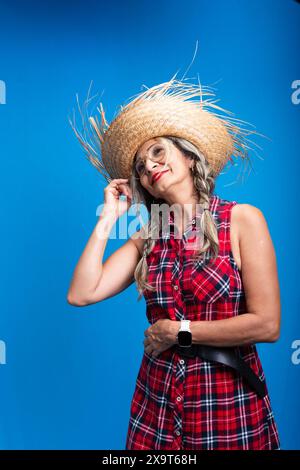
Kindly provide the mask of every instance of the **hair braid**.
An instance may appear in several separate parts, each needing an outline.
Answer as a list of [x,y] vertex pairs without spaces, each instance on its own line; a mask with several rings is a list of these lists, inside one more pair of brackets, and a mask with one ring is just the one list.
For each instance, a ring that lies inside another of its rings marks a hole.
[[[156,200],[142,187],[139,181],[139,177],[135,169],[135,165],[133,161],[133,172],[130,181],[133,196],[133,200],[139,203],[141,202],[145,204],[150,216],[148,223],[140,230],[145,240],[142,255],[135,269],[134,276],[139,294],[138,300],[140,300],[145,289],[155,291],[156,287],[148,283],[148,270],[147,257],[151,252],[157,240],[152,237],[152,230],[151,207],[153,203],[165,203],[163,199]],[[209,200],[215,186],[215,179],[209,165],[204,156],[195,145],[185,139],[171,136],[160,137],[161,141],[165,139],[173,142],[186,157],[195,160],[192,169],[191,167],[194,187],[199,199],[199,204],[205,209],[209,209]],[[213,216],[209,210],[203,210],[201,221],[201,229],[204,236],[203,247],[192,257],[197,259],[203,256],[206,252],[214,257],[218,256],[219,244],[217,227]]]

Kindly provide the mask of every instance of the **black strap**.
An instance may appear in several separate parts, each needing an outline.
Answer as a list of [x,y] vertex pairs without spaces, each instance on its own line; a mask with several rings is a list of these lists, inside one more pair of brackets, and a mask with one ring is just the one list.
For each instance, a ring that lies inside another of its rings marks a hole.
[[217,347],[197,344],[193,344],[189,347],[183,347],[176,344],[176,349],[179,354],[184,357],[193,357],[198,356],[205,360],[218,362],[237,370],[248,382],[251,387],[255,390],[260,398],[263,398],[266,394],[265,384],[254,372],[249,365],[245,362],[241,356],[236,353],[236,349],[231,347]]

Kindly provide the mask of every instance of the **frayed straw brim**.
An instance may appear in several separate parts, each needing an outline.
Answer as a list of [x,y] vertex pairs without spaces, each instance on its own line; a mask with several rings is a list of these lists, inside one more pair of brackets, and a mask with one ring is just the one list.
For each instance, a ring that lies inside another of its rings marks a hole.
[[[89,160],[106,179],[110,181],[115,178],[130,178],[134,156],[141,145],[149,139],[161,136],[168,136],[182,137],[194,144],[204,155],[211,167],[213,173],[216,177],[229,159],[233,162],[232,157],[238,157],[251,163],[248,152],[251,148],[250,141],[246,136],[250,134],[263,135],[253,130],[243,128],[245,121],[226,116],[232,113],[216,105],[217,100],[213,99],[215,95],[210,88],[177,80],[174,76],[170,81],[154,86],[135,96],[133,100],[124,106],[120,106],[120,111],[110,124],[107,123],[102,103],[97,110],[101,118],[100,122],[97,116],[85,116],[80,109],[84,134],[80,133],[76,126],[75,120],[70,122],[75,133],[84,149]],[[84,103],[87,109],[88,101]],[[89,126],[87,126],[86,119],[88,119]]]

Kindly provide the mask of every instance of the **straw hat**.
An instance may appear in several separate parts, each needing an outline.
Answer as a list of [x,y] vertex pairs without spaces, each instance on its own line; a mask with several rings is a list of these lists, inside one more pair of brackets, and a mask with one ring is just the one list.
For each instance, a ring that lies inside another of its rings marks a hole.
[[211,88],[178,80],[174,76],[168,81],[149,88],[135,96],[128,104],[121,106],[117,115],[110,124],[107,123],[102,103],[97,110],[101,118],[100,122],[97,116],[89,116],[87,110],[89,97],[84,104],[84,112],[79,108],[83,125],[83,134],[78,130],[75,121],[69,121],[89,160],[105,178],[108,182],[116,178],[130,178],[134,156],[141,145],[148,140],[155,137],[168,135],[185,138],[195,145],[202,152],[209,163],[214,175],[218,175],[229,159],[233,164],[233,157],[239,157],[244,161],[251,163],[248,153],[250,140],[245,137],[249,134],[259,134],[255,131],[243,128],[244,121],[225,115],[234,114],[216,105],[215,95]]

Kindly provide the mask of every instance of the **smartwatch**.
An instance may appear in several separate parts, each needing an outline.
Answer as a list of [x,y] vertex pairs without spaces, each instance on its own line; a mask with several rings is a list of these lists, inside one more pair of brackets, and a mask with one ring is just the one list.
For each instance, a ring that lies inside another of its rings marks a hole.
[[192,346],[192,332],[191,334],[189,323],[190,325],[190,320],[181,320],[181,324],[177,336],[178,345],[181,347],[188,347]]

